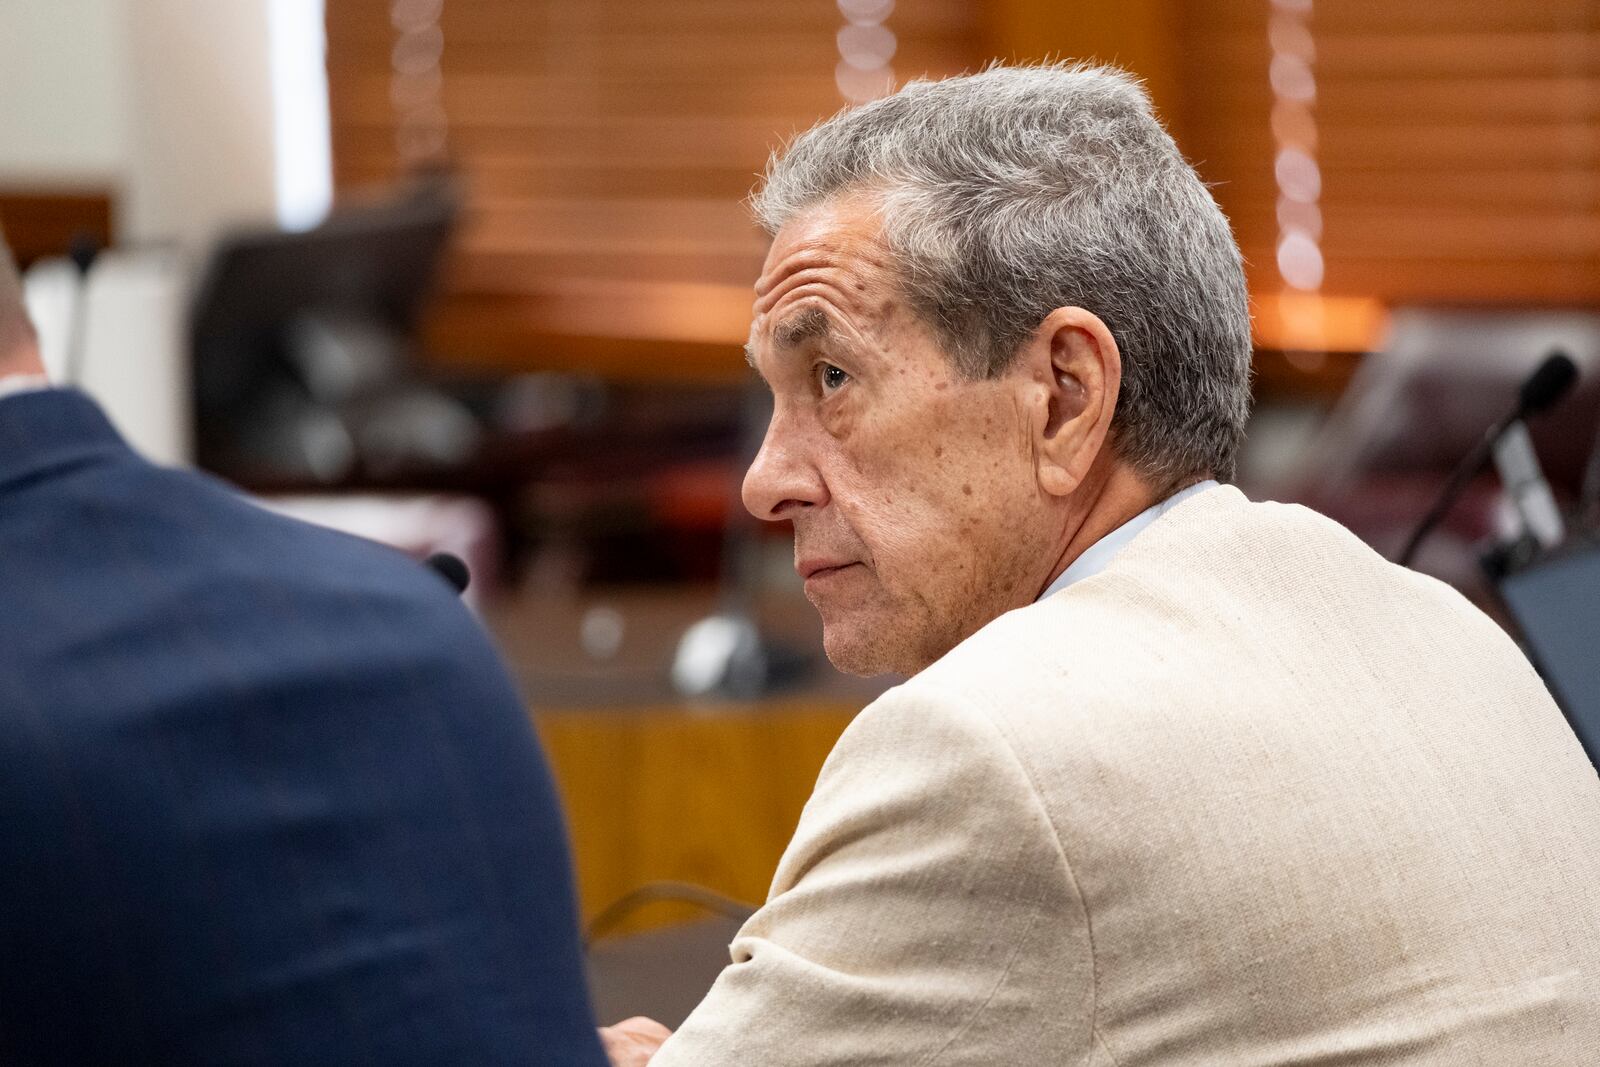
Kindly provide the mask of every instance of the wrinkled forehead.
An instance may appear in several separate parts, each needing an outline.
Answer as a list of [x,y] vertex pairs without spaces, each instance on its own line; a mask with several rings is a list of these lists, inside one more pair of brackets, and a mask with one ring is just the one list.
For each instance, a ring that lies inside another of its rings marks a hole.
[[828,270],[852,274],[855,280],[866,284],[888,280],[889,258],[883,236],[882,222],[875,200],[859,194],[822,202],[796,215],[774,235],[755,288],[757,314],[770,309],[796,275],[807,271]]
[[771,287],[757,299],[745,349],[746,361],[759,370],[758,355],[765,350],[777,356],[814,348],[832,349],[851,339],[860,339],[862,329],[879,330],[893,317],[894,296],[869,271],[852,269],[855,265],[834,255],[819,255],[780,269]]

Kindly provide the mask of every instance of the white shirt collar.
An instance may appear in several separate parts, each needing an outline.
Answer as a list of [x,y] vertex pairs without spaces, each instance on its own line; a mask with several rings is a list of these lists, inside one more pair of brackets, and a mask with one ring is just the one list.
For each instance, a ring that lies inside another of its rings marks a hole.
[[0,399],[11,395],[49,388],[50,384],[48,378],[42,375],[20,375],[0,376]]
[[1038,599],[1042,600],[1083,579],[1099,573],[1108,565],[1118,552],[1154,521],[1185,500],[1219,484],[1216,480],[1208,479],[1185,488],[1135,516],[1098,540],[1081,554],[1056,578]]

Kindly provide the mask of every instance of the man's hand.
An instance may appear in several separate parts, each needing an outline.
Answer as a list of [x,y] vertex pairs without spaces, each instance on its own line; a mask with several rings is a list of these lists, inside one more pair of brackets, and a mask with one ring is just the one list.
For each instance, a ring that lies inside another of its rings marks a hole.
[[599,1031],[604,1049],[614,1067],[645,1067],[656,1052],[673,1032],[656,1021],[643,1017],[633,1017],[610,1027],[602,1027]]

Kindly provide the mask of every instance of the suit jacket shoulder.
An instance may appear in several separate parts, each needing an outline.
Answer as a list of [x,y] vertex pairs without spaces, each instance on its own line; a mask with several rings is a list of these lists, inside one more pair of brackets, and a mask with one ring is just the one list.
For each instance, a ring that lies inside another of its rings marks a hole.
[[1323,1062],[1426,1064],[1473,1062],[1580,1064],[1600,1040],[1600,783],[1531,668],[1494,624],[1444,586],[1389,565],[1336,525],[1301,508],[1252,504],[1229,488],[1189,499],[1144,531],[1101,574],[999,619],[864,712],[830,757],[765,906],[735,944],[735,963],[664,1053],[663,1064],[964,1063],[1269,1064]]
[[1142,532],[1101,574],[998,620],[916,680],[955,695],[990,719],[1028,769],[1081,887],[1097,954],[1099,1033],[1118,1062],[1296,1062],[1348,1049],[1385,1062],[1429,1063],[1497,1056],[1536,1063],[1580,1063],[1576,1049],[1600,1046],[1600,783],[1541,681],[1504,632],[1447,586],[1388,563],[1332,521],[1300,507],[1251,503],[1229,488],[1197,495]]
[[30,1063],[165,1062],[603,1063],[585,998],[565,841],[556,799],[521,702],[478,625],[439,578],[390,549],[270,514],[205,476],[153,467],[130,452],[86,397],[58,392],[0,402],[0,803],[0,1010],[0,1059]]
[[[1073,1058],[1092,1047],[1093,957],[1081,902],[1039,799],[1014,753],[986,718],[943,693],[913,683],[891,691],[861,713],[830,755],[776,875],[770,899],[731,945],[732,961],[706,999],[651,1063],[666,1067],[760,1063],[769,1065],[1034,1063]],[[1052,988],[1057,1010],[1040,1011],[1037,990]]]

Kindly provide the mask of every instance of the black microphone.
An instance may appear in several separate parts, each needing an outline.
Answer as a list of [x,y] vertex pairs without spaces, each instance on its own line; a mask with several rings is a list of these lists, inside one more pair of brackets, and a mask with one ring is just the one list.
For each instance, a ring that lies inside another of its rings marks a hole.
[[425,564],[448,582],[459,595],[465,592],[470,585],[471,577],[468,567],[460,557],[448,552],[439,552],[426,557]]
[[1454,470],[1433,506],[1421,521],[1398,558],[1400,565],[1409,565],[1421,544],[1446,516],[1469,482],[1482,468],[1503,436],[1527,416],[1548,409],[1564,396],[1576,381],[1578,372],[1575,363],[1563,351],[1553,351],[1523,383],[1519,390],[1517,403],[1513,410],[1489,427],[1484,436]]
[[1563,352],[1556,350],[1546,358],[1520,388],[1518,408],[1507,423],[1543,411],[1562,398],[1577,380],[1578,372],[1575,362]]
[[90,233],[78,232],[70,240],[67,256],[82,277],[86,278],[103,249],[98,239]]
[[90,234],[79,232],[71,238],[67,255],[76,271],[74,298],[63,364],[62,378],[63,384],[80,385],[86,356],[89,276],[102,249],[97,239]]

